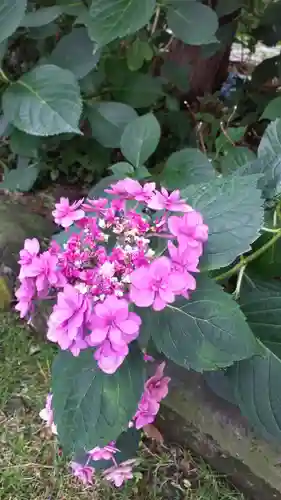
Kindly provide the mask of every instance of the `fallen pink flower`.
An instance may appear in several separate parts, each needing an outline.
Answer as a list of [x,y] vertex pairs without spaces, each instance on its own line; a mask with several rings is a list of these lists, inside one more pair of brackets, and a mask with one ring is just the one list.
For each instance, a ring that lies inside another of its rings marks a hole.
[[80,480],[81,480],[84,485],[93,484],[93,477],[92,477],[95,471],[93,467],[85,465],[84,466],[76,462],[72,461],[70,464],[70,466],[72,470],[72,474]]
[[124,482],[133,478],[133,474],[132,469],[133,465],[135,465],[136,461],[135,459],[131,459],[118,465],[119,466],[114,466],[104,471],[104,478],[110,482],[111,482],[117,487],[121,487],[124,483]]
[[120,451],[115,447],[115,442],[113,441],[103,448],[97,447],[94,448],[88,452],[89,457],[94,461],[105,460],[112,460],[115,454],[116,453]]

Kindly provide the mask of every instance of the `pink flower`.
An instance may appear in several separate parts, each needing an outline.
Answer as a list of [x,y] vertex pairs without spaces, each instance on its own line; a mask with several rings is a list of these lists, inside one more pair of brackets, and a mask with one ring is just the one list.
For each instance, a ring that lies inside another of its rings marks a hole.
[[168,243],[168,250],[172,261],[172,265],[174,269],[181,272],[188,271],[197,273],[199,271],[198,267],[200,254],[198,249],[180,245],[177,248],[170,240]]
[[203,223],[202,215],[198,212],[193,210],[183,215],[183,217],[171,216],[168,220],[168,226],[171,233],[176,236],[180,245],[187,246],[194,248],[198,248],[200,255],[202,254],[202,243],[207,241],[208,237],[208,226]]
[[121,365],[128,354],[129,350],[127,344],[120,346],[114,346],[109,340],[105,340],[96,351],[93,357],[98,361],[98,365],[100,369],[104,372],[108,374],[113,374]]
[[152,305],[154,310],[159,311],[165,308],[167,304],[175,301],[175,294],[180,293],[189,285],[185,276],[177,272],[172,271],[171,261],[166,257],[161,257],[156,259],[147,267],[141,267],[132,272],[130,276],[131,280],[130,298],[138,307],[146,307]]
[[145,390],[147,394],[148,392],[149,397],[159,402],[167,396],[168,392],[168,383],[172,380],[168,377],[164,377],[164,373],[165,363],[163,362],[157,367],[155,375],[148,379],[145,385]]
[[150,397],[147,391],[145,391],[138,406],[138,409],[134,417],[135,421],[135,425],[136,429],[140,429],[149,424],[153,423],[158,412],[160,408],[159,402],[154,399]]
[[45,421],[47,426],[51,428],[53,434],[57,435],[57,429],[55,424],[54,423],[52,405],[52,397],[53,397],[51,393],[50,392],[47,396],[46,401],[45,408],[40,411],[39,415],[41,419]]
[[24,318],[27,314],[30,309],[32,304],[32,300],[35,294],[35,283],[33,279],[31,278],[27,278],[23,279],[21,284],[15,293],[15,295],[18,301],[15,307],[16,310],[19,311],[21,319],[22,318]]
[[68,198],[61,197],[59,203],[55,204],[55,209],[52,213],[56,224],[66,228],[70,227],[75,221],[81,220],[85,216],[85,212],[81,209],[78,208],[83,204],[83,200],[80,200],[71,204],[70,203]]
[[94,311],[91,324],[92,331],[87,340],[89,341],[89,345],[94,346],[98,345],[106,339],[108,339],[116,346],[122,346],[136,339],[138,335],[141,322],[140,317],[135,313],[129,312],[128,303],[125,299],[119,299],[112,295],[106,298],[104,302],[96,305]]
[[185,212],[192,210],[185,202],[185,200],[180,199],[180,190],[175,190],[169,195],[168,191],[164,188],[161,188],[161,192],[157,191],[148,203],[148,207],[155,210],[164,210],[180,212]]
[[103,460],[112,460],[116,452],[120,452],[119,451],[115,446],[115,442],[113,441],[106,446],[102,448],[98,447],[96,447],[88,452],[88,454],[92,460],[96,461]]
[[82,465],[76,462],[72,461],[70,464],[71,469],[74,476],[81,480],[84,485],[93,484],[93,479],[92,477],[95,470],[92,466]]
[[83,203],[82,208],[85,212],[97,212],[97,214],[102,214],[105,208],[108,204],[108,199],[104,198],[92,199],[87,198],[85,203]]
[[24,248],[20,251],[20,256],[19,263],[21,266],[19,277],[20,280],[30,276],[30,270],[32,269],[34,260],[37,256],[40,250],[40,246],[38,240],[35,238],[31,239],[26,239],[24,244]]
[[26,270],[25,274],[29,274],[30,277],[36,278],[36,287],[38,292],[46,292],[50,286],[61,286],[66,282],[57,267],[58,265],[58,257],[52,253],[48,251],[46,251],[39,256],[33,259],[33,261],[29,268],[28,273]]
[[127,178],[111,185],[111,189],[106,189],[105,191],[110,194],[116,195],[124,199],[134,199],[141,202],[148,202],[151,198],[154,193],[155,187],[155,183],[147,183],[143,186],[137,181],[133,179]]
[[136,460],[132,459],[131,459],[118,465],[104,471],[104,475],[105,479],[112,483],[117,487],[121,487],[125,481],[129,480],[133,478],[132,467],[136,462]]
[[82,294],[71,285],[67,284],[64,288],[63,291],[58,293],[57,303],[54,307],[50,317],[49,316],[47,337],[50,341],[58,343],[62,349],[68,349],[77,338],[81,340],[81,334],[83,339],[83,333],[84,329],[88,324],[90,316],[90,305],[88,297]]

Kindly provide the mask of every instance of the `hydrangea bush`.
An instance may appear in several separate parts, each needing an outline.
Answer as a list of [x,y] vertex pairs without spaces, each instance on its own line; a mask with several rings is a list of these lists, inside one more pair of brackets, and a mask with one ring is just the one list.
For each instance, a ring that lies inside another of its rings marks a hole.
[[[242,30],[247,29],[249,44],[261,39],[270,45],[279,41],[280,0],[254,8],[251,1],[101,0],[2,0],[0,7],[1,166],[4,176],[0,188],[12,191],[28,191],[49,172],[53,181],[61,174],[86,186],[95,182],[87,197],[74,203],[63,197],[53,210],[54,220],[60,229],[46,251],[35,238],[26,241],[21,253],[17,309],[22,317],[32,322],[33,313],[43,300],[50,309],[47,338],[60,348],[52,369],[51,391],[40,416],[57,435],[65,453],[72,456],[72,472],[86,483],[91,483],[94,469],[118,486],[131,477],[141,430],[153,422],[170,385],[167,365],[202,372],[208,383],[221,396],[236,403],[258,433],[281,442],[281,408],[279,392],[281,373],[280,329],[281,293],[281,139],[280,96],[276,87],[269,92],[260,84],[280,75],[280,55],[258,66],[249,80],[241,81],[230,94],[221,84],[223,72],[238,20],[242,20]],[[202,96],[211,90],[219,91],[215,96]],[[206,75],[206,68],[219,73]]]
[[[208,237],[208,227],[204,222],[202,216],[183,200],[178,189],[169,194],[166,189],[157,190],[155,182],[142,184],[128,177],[111,185],[104,193],[110,197],[82,200],[70,204],[68,199],[62,198],[53,211],[54,221],[64,228],[68,239],[62,247],[55,241],[51,242],[50,248],[42,253],[37,239],[27,239],[20,255],[20,286],[16,292],[18,302],[16,307],[22,318],[27,317],[32,321],[32,316],[37,300],[55,301],[48,322],[47,339],[59,345],[61,352],[57,367],[60,372],[69,364],[70,372],[79,368],[78,377],[84,377],[84,360],[91,368],[91,386],[95,372],[99,373],[97,382],[105,405],[105,412],[97,427],[85,422],[86,412],[91,412],[91,408],[79,409],[81,413],[73,442],[69,442],[64,425],[65,402],[61,408],[61,418],[59,418],[61,401],[60,387],[47,397],[45,408],[41,411],[40,416],[53,431],[76,452],[77,447],[85,453],[83,463],[76,458],[71,464],[74,474],[87,484],[92,482],[93,462],[113,462],[112,466],[104,470],[104,477],[120,486],[124,480],[132,477],[131,470],[134,460],[129,460],[118,464],[115,457],[120,451],[116,442],[126,428],[138,431],[154,421],[159,410],[161,400],[167,396],[169,379],[164,374],[165,362],[159,364],[154,375],[148,379],[146,364],[150,355],[138,345],[143,323],[142,309],[159,313],[173,304],[181,297],[188,302],[191,292],[197,288],[194,274],[199,272],[199,261]],[[119,400],[119,394],[110,394],[119,377],[119,370],[122,374],[124,387],[115,387],[116,391],[132,388],[125,403],[126,394]],[[115,401],[118,423],[106,432],[111,416],[107,411]],[[113,384],[110,392],[103,391],[101,377],[112,377]],[[72,408],[71,398],[76,398],[77,394],[71,394],[69,403]],[[91,399],[91,407],[96,404],[95,398]],[[89,405],[83,394],[84,404]],[[84,430],[80,427],[84,421]],[[71,427],[75,424],[69,420]]]

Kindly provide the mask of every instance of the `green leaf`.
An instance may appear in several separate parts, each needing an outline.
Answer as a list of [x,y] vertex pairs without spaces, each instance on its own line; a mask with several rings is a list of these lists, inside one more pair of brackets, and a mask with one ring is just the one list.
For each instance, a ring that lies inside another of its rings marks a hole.
[[134,174],[134,170],[133,166],[126,162],[118,162],[110,167],[110,169],[113,173],[116,178],[118,178],[123,179],[123,178],[131,175]]
[[279,119],[269,124],[261,140],[258,150],[258,157],[262,164],[261,165],[264,175],[262,183],[266,198],[271,198],[281,193],[281,120]]
[[281,117],[281,96],[278,96],[269,102],[269,103],[266,107],[261,117],[261,119],[275,120],[276,119]]
[[164,63],[161,68],[161,76],[173,85],[183,92],[188,92],[190,88],[191,75],[192,71],[191,66],[187,64],[181,65],[177,62],[173,60],[167,59]]
[[218,16],[219,17],[223,17],[240,10],[244,3],[244,0],[218,0],[216,7],[216,12]]
[[112,175],[113,176],[108,176],[102,179],[92,187],[89,191],[88,196],[91,198],[96,198],[100,197],[107,198],[113,198],[109,194],[104,192],[105,189],[109,187],[112,183],[116,182],[116,178]]
[[162,81],[148,74],[138,73],[132,73],[125,76],[124,80],[120,82],[116,88],[113,88],[113,94],[115,99],[126,103],[136,108],[140,108],[149,107],[154,104],[163,96]]
[[120,146],[121,137],[127,124],[136,119],[138,115],[132,107],[123,103],[102,101],[97,103],[87,106],[87,114],[91,127],[93,137],[105,147],[112,148],[119,148]]
[[108,375],[99,370],[93,356],[92,350],[83,351],[77,358],[70,353],[65,351],[60,352],[54,362],[52,374],[52,382],[54,413],[54,419],[57,426],[60,441],[66,450],[84,449],[88,450],[96,446],[103,446],[112,440],[116,440],[120,433],[128,428],[128,423],[134,414],[143,391],[145,379],[145,367],[140,351],[131,349],[130,353],[119,369],[112,375]]
[[236,147],[230,149],[227,153],[227,155],[222,158],[221,163],[221,170],[224,175],[227,175],[233,173],[241,167],[242,168],[247,164],[254,161],[256,157],[255,153],[251,150],[245,147]]
[[246,131],[246,127],[230,127],[226,129],[227,135],[227,136],[223,133],[221,133],[215,142],[216,144],[216,151],[218,152],[222,152],[233,149],[233,143],[239,142],[243,137]]
[[251,292],[242,294],[241,301],[241,308],[243,311],[254,334],[265,343],[269,341],[278,343],[281,348],[281,284],[277,280],[275,281],[265,282],[262,289],[258,288],[254,288]]
[[21,23],[21,26],[32,28],[30,27],[39,27],[44,26],[50,23],[59,17],[62,13],[62,9],[58,6],[53,6],[49,7],[44,7],[27,13],[24,17]]
[[28,192],[33,186],[38,177],[39,173],[39,168],[37,163],[30,164],[28,159],[24,158],[19,161],[16,169],[10,170],[5,174],[3,182],[0,183],[0,189],[9,191],[13,192],[17,191],[22,192]]
[[41,139],[37,136],[33,136],[14,128],[10,136],[10,148],[13,153],[17,155],[26,157],[31,158],[38,158],[38,147],[39,149]]
[[90,15],[86,22],[90,38],[98,43],[99,47],[105,45],[117,38],[122,38],[137,31],[148,23],[153,14],[156,4],[155,0],[126,0],[93,0],[89,11]]
[[175,303],[168,305],[162,312],[157,312],[146,309],[138,309],[143,321],[141,329],[149,330],[157,349],[170,359],[179,365],[189,369],[191,368],[197,371],[214,370],[223,367],[229,366],[235,361],[243,359],[253,355],[257,350],[257,343],[239,307],[230,295],[226,293],[213,281],[203,275],[197,278],[197,289],[188,300],[183,298],[177,299]]
[[157,147],[161,136],[161,129],[157,120],[153,114],[150,113],[137,118],[126,126],[121,139],[121,151],[125,158],[136,167],[143,165],[149,157],[153,154]]
[[24,16],[27,4],[27,0],[1,0],[0,9],[0,43],[7,38],[12,35],[14,31],[18,28]]
[[202,45],[217,41],[218,40],[214,36],[218,28],[218,18],[214,10],[198,2],[190,1],[192,2],[177,2],[175,5],[168,9],[168,15],[167,19],[169,28],[177,38],[190,45]]
[[90,39],[85,28],[81,27],[82,28],[74,28],[71,32],[60,39],[49,59],[49,64],[53,64],[65,69],[69,70],[75,75],[77,79],[83,79],[92,69],[96,67],[100,57],[100,50],[96,50],[96,46]]
[[221,267],[225,267],[232,263],[235,258],[251,249],[251,243],[258,238],[260,229],[263,221],[263,204],[260,191],[256,186],[257,178],[255,175],[242,177],[238,176],[222,178],[216,180],[208,183],[189,186],[182,194],[187,198],[187,203],[202,213],[205,222],[209,227],[209,237],[207,245],[205,247],[203,261],[205,266],[209,269],[216,269]]
[[4,276],[0,276],[0,311],[7,311],[11,303],[13,297],[10,289],[8,285],[8,281],[6,277]]
[[281,368],[281,361],[269,350],[264,348],[261,356],[255,356],[250,359],[242,361],[230,368],[227,374],[234,390],[235,398],[243,415],[248,419],[250,424],[254,427],[257,432],[267,439],[272,439],[281,441],[281,405],[280,390]]
[[209,159],[201,151],[191,148],[185,148],[180,151],[173,153],[168,159],[161,177],[164,184],[167,188],[172,190],[180,188],[182,189],[191,184],[196,184],[215,179],[216,177],[215,171]]
[[37,67],[14,83],[3,93],[2,103],[5,118],[19,129],[32,135],[43,136],[55,135],[62,133],[80,133],[78,126],[82,108],[82,104],[79,87],[74,76],[70,71],[62,69],[53,65],[43,65]]

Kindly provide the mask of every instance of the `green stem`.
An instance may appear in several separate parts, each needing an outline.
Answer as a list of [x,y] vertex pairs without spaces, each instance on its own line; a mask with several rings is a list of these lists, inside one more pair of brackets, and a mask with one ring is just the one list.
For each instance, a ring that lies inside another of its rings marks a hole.
[[4,83],[9,83],[7,84],[11,83],[9,79],[1,68],[0,69],[0,77]]
[[226,279],[237,273],[242,267],[246,266],[260,256],[265,252],[280,238],[281,238],[281,230],[278,232],[268,241],[261,247],[257,250],[248,256],[246,257],[241,257],[241,258],[240,262],[236,264],[233,268],[220,275],[215,278],[217,282],[218,281]]

